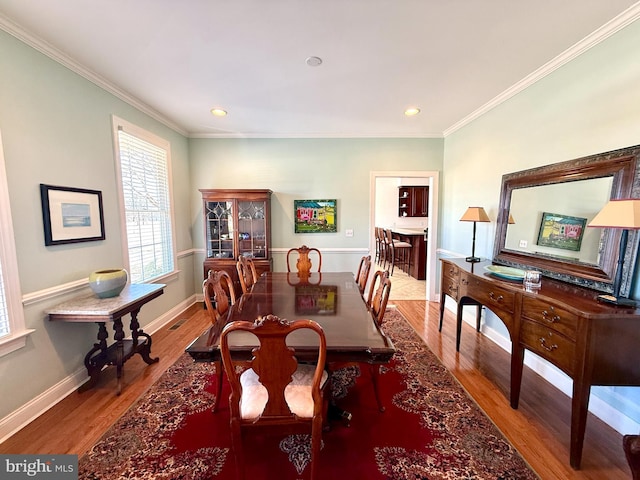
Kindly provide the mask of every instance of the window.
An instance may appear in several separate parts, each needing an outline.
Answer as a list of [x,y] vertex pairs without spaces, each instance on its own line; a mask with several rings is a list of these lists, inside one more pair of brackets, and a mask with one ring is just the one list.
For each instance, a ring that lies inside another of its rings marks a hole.
[[26,335],[34,331],[25,329],[24,315],[17,264],[12,220],[9,199],[8,187],[1,138],[0,139],[0,266],[0,356],[9,353],[22,347],[26,344]]
[[172,222],[172,203],[170,186],[170,146],[168,142],[114,116],[114,133],[118,171],[122,214],[126,234],[123,239],[128,255],[128,271],[132,282],[137,283],[150,281],[174,272],[175,256]]

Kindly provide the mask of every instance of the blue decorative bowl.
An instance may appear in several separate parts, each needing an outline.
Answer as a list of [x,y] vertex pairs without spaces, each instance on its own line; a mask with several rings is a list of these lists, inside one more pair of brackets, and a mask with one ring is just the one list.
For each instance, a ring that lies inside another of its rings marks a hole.
[[127,270],[122,269],[106,269],[92,272],[89,277],[89,285],[98,298],[108,298],[118,296],[127,284],[128,278]]

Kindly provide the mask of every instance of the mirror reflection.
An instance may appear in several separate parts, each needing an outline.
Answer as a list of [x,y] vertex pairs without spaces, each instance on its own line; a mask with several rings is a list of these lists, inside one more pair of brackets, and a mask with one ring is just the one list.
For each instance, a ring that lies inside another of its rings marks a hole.
[[[611,198],[640,198],[640,145],[630,147],[503,175],[497,219],[493,261],[498,264],[524,269],[537,269],[545,276],[605,292],[611,292],[615,273],[621,234],[621,228],[587,228],[588,223]],[[627,295],[631,287],[638,249],[638,231],[630,230],[627,250],[621,253],[625,259],[621,282],[621,293]]]
[[[579,219],[585,219],[587,225],[610,199],[613,183],[613,175],[605,177],[564,183],[519,188],[512,191],[510,213],[514,223],[508,225],[505,243],[505,249],[526,254],[548,256],[559,260],[596,265],[600,265],[600,248],[602,229],[581,227]],[[545,236],[543,225],[543,214],[557,214],[557,216],[545,216],[556,220],[555,230]],[[555,244],[548,237],[558,238],[567,237],[575,240],[567,246],[560,241]],[[564,218],[574,218],[579,220],[573,224]],[[578,251],[575,246],[579,239]]]

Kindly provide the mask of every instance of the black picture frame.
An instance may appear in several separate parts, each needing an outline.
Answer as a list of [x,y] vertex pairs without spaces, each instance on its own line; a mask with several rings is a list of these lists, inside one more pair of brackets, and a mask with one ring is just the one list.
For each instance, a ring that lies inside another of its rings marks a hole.
[[45,246],[104,240],[105,236],[102,191],[40,184],[40,189],[45,242]]

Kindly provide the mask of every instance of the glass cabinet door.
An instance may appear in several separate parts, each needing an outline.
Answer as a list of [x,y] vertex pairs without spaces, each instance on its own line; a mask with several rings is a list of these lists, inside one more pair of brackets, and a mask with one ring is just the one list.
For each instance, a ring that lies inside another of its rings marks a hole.
[[238,201],[238,234],[239,254],[249,258],[262,259],[266,259],[268,250],[267,239],[266,213],[267,201]]
[[206,227],[208,230],[206,250],[208,258],[234,258],[234,237],[235,229],[232,212],[233,202],[229,201],[211,201],[205,203],[205,215]]

